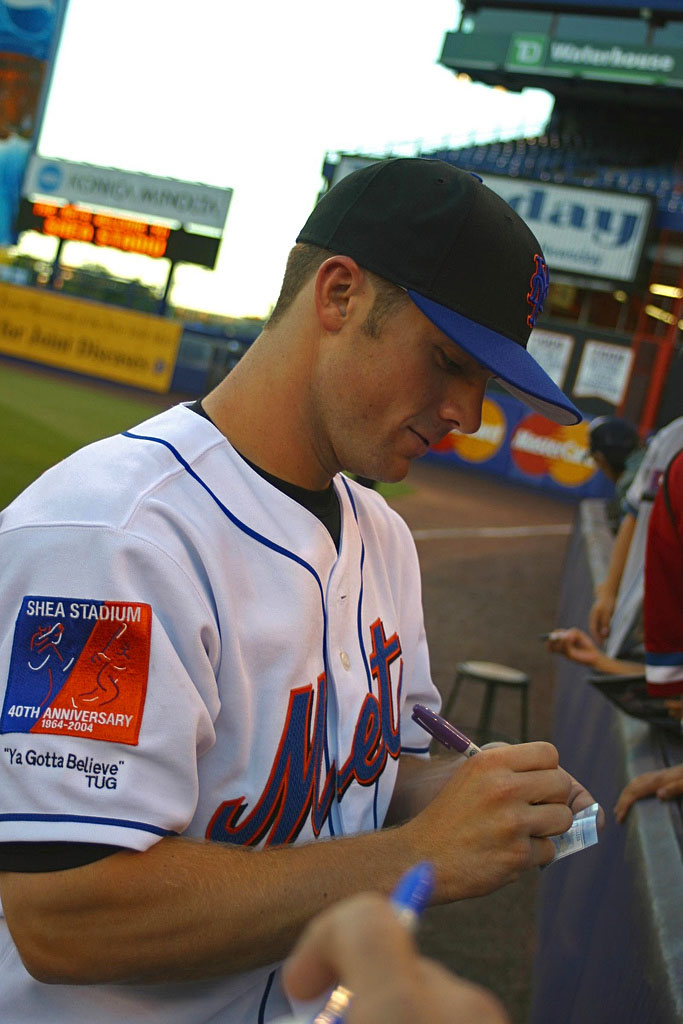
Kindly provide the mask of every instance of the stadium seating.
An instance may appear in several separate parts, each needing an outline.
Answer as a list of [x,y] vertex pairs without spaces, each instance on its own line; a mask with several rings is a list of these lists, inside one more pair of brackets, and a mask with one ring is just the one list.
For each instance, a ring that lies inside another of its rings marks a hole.
[[554,113],[544,134],[536,137],[510,139],[483,144],[471,144],[457,148],[439,149],[422,155],[440,158],[474,172],[532,179],[548,182],[650,195],[656,198],[658,227],[683,231],[683,175],[676,165],[676,155],[672,150],[672,132],[647,130],[645,121],[635,131],[614,130],[608,110],[599,110],[591,123],[583,112],[580,120],[573,117],[571,108]]

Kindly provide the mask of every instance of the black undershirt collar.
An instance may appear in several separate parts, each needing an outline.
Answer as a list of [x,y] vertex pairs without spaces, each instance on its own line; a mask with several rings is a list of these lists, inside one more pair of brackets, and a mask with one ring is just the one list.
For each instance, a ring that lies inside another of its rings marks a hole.
[[[283,493],[290,497],[311,512],[323,524],[330,534],[337,550],[339,550],[341,527],[341,517],[339,499],[333,484],[322,490],[311,490],[281,479],[256,465],[235,448],[237,453],[256,473]],[[188,408],[213,423],[213,421],[201,404],[201,399],[189,404]]]

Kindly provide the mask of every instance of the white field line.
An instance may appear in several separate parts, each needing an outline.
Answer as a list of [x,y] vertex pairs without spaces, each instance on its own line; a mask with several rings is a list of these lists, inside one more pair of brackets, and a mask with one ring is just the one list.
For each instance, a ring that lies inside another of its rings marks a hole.
[[522,526],[480,527],[461,527],[426,529],[416,529],[412,531],[413,538],[417,541],[424,540],[472,538],[476,537],[488,538],[532,537],[558,535],[566,536],[572,532],[572,524],[557,523]]

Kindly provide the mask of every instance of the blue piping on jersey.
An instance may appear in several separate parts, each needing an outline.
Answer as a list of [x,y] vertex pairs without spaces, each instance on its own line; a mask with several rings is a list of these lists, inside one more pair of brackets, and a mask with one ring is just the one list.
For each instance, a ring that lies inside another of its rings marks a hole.
[[[358,530],[361,543],[360,578],[360,585],[357,612],[357,628],[359,644],[367,679],[368,691],[372,694],[372,679],[366,655],[363,636],[362,623],[363,577],[365,550],[364,542],[358,521],[358,514],[351,490],[346,479],[342,478],[351,505]],[[376,831],[378,828],[378,802],[380,777],[374,782],[373,811],[373,823]]]
[[265,1020],[265,1012],[269,995],[276,973],[276,969],[273,969],[270,973],[267,980],[259,1008],[258,1015],[258,1024],[264,1024]]
[[129,828],[153,833],[162,837],[180,835],[175,831],[161,828],[152,824],[124,819],[79,815],[63,814],[46,814],[30,813],[26,814],[16,813],[0,814],[0,821],[32,821],[55,822],[77,822]]
[[[166,447],[191,477],[201,485],[221,510],[234,525],[248,536],[279,554],[290,559],[304,568],[313,576],[317,584],[320,594],[323,617],[323,662],[325,674],[329,678],[327,655],[327,619],[323,588],[321,580],[313,567],[303,559],[260,534],[237,518],[222,502],[206,483],[193,469],[173,445],[165,439],[153,436],[139,435],[129,431],[124,431],[122,436],[158,443]],[[326,765],[328,772],[330,767],[327,734],[327,717],[325,723],[325,745]],[[327,821],[330,834],[334,836],[335,832],[330,814]]]
[[358,521],[358,517],[355,503],[351,491],[345,478],[342,478],[352,509],[358,530],[361,544],[360,577],[360,587],[358,604],[357,609],[357,628],[360,648],[366,675],[368,687],[368,691],[372,693],[372,686],[371,675],[363,641],[362,624],[363,577],[363,572],[365,556],[365,548]]

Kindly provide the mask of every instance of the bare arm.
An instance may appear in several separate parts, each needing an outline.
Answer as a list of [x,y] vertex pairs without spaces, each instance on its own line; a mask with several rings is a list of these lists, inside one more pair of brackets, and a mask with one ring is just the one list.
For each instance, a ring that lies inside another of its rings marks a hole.
[[91,864],[66,871],[33,874],[8,873],[0,876],[0,892],[8,924],[28,971],[43,982],[75,984],[187,980],[235,973],[279,959],[285,954],[311,916],[342,896],[370,885],[381,885],[380,878],[365,881],[367,862],[379,857],[393,881],[411,861],[394,837],[380,833],[352,839],[322,842],[270,851],[259,851],[181,838],[165,838],[144,852],[120,852]]
[[549,650],[554,653],[558,653],[597,672],[614,675],[643,675],[645,670],[644,664],[610,657],[592,641],[588,634],[575,627],[567,629],[556,629],[550,634],[547,644]]
[[57,983],[155,982],[225,975],[275,961],[285,955],[310,919],[332,902],[367,888],[388,894],[402,873],[419,860],[432,860],[437,871],[436,903],[487,893],[516,879],[525,869],[551,860],[554,850],[546,836],[567,830],[577,800],[593,801],[558,766],[556,749],[545,742],[490,749],[462,764],[425,808],[403,825],[363,835],[261,851],[177,838],[164,839],[144,853],[122,852],[89,865],[57,873],[0,875],[0,892],[8,924],[27,969],[41,981]]
[[601,643],[609,634],[611,621],[621,580],[628,555],[636,524],[636,517],[629,513],[624,516],[615,539],[605,580],[595,588],[595,600],[589,615],[589,628],[594,639]]

